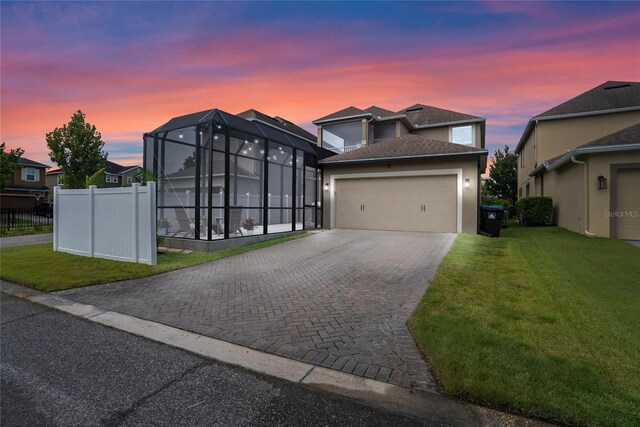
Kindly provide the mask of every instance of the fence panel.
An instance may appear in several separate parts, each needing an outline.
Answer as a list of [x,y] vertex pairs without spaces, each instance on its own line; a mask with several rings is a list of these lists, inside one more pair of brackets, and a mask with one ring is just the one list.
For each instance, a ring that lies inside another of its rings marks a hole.
[[4,232],[15,230],[27,230],[44,228],[52,226],[52,219],[44,215],[38,215],[35,208],[4,208],[0,210],[0,229]]
[[156,265],[156,202],[155,183],[151,182],[143,187],[136,183],[130,187],[108,188],[99,189],[93,186],[88,189],[72,190],[54,187],[54,250],[79,255]]

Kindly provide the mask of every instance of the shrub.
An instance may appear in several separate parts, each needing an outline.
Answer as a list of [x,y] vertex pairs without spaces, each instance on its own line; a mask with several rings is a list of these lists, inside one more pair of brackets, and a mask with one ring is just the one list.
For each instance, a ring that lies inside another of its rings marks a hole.
[[527,197],[518,200],[516,203],[516,210],[522,224],[535,226],[536,225],[551,225],[553,213],[553,202],[551,197]]

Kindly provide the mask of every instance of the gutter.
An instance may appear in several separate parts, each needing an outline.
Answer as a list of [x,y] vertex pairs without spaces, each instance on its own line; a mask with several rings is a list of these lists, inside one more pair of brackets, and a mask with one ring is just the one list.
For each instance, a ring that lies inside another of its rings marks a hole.
[[333,118],[317,120],[311,122],[316,125],[329,122],[335,122],[342,121],[359,118],[369,117],[369,116],[373,117],[373,113],[364,113],[362,114]]
[[551,171],[569,162],[573,156],[584,154],[591,154],[626,151],[636,150],[640,150],[640,143],[634,144],[617,145],[607,146],[583,147],[569,151],[562,157],[552,164],[550,166],[546,161],[531,172],[528,176],[534,176],[541,172],[543,167],[545,167],[547,171]]
[[585,225],[584,234],[589,237],[595,237],[595,234],[588,231],[589,223],[589,188],[588,183],[589,185],[588,176],[588,164],[585,162],[577,160],[573,154],[571,157],[571,161],[576,164],[584,165],[584,201],[585,221]]
[[423,125],[414,125],[414,129],[421,129],[437,127],[455,125],[459,124],[474,123],[479,123],[486,122],[486,119],[480,118],[476,118],[478,119],[470,119],[439,123]]
[[473,152],[453,153],[431,154],[427,155],[390,157],[345,160],[329,161],[321,161],[318,163],[325,165],[344,164],[367,163],[395,161],[418,160],[424,159],[437,158],[473,156],[484,156],[488,155],[488,150],[483,150],[481,151]]

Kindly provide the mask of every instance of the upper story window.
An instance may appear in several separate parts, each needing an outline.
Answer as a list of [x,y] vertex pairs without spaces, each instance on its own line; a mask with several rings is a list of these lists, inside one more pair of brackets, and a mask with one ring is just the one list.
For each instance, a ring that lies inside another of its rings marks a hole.
[[524,168],[524,149],[522,149],[519,154],[520,162],[520,167],[523,168]]
[[373,141],[378,142],[382,140],[396,137],[396,125],[395,121],[390,123],[382,123],[373,125]]
[[127,177],[127,183],[129,184],[133,183],[133,177]]
[[363,138],[362,129],[362,123],[358,121],[351,122],[322,126],[322,147],[339,153],[352,150],[359,147],[362,143]]
[[27,167],[23,168],[22,169],[21,175],[22,173],[21,179],[24,181],[31,181],[31,182],[40,180],[39,179],[39,170],[35,168]]
[[106,175],[105,180],[108,183],[118,183],[118,177],[115,175]]
[[467,125],[465,126],[459,126],[451,128],[451,142],[463,145],[473,145],[473,125]]

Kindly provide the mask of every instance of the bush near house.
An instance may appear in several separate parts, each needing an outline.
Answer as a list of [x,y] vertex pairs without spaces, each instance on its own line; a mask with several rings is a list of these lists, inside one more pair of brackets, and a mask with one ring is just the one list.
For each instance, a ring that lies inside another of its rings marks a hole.
[[483,197],[480,204],[487,205],[498,205],[503,207],[508,213],[509,218],[515,217],[516,213],[516,208],[508,200],[491,197]]
[[551,197],[527,197],[518,200],[516,203],[516,210],[522,224],[534,226],[551,225],[553,213],[553,201]]

